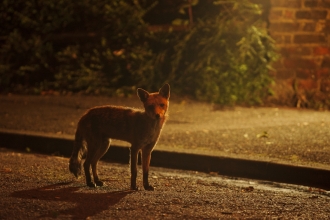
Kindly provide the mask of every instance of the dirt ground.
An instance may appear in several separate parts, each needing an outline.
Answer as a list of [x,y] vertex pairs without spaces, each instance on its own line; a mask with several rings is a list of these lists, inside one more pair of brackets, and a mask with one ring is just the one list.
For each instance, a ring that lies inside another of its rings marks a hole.
[[[86,187],[83,178],[76,180],[68,170],[68,158],[45,155],[24,153],[0,148],[0,173],[1,177],[0,198],[0,219],[120,219],[330,219],[330,192],[319,189],[301,186],[275,183],[244,179],[230,178],[211,173],[207,174],[197,172],[157,168],[151,167],[150,181],[156,188],[154,192],[142,190],[134,191],[128,190],[130,181],[128,164],[117,164],[101,162],[99,168],[99,173],[107,185],[93,189]],[[139,173],[137,185],[141,186],[141,173]]]

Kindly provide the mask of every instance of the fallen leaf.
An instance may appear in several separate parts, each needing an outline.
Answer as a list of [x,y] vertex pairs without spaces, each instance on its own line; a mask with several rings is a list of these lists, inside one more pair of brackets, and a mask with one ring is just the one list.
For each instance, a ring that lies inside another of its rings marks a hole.
[[4,173],[11,173],[12,171],[12,169],[10,168],[5,168],[1,169],[1,172]]
[[242,188],[242,192],[251,192],[255,189],[254,188],[253,186],[250,186]]
[[257,134],[257,138],[268,138],[268,134],[267,131],[265,131],[262,133]]

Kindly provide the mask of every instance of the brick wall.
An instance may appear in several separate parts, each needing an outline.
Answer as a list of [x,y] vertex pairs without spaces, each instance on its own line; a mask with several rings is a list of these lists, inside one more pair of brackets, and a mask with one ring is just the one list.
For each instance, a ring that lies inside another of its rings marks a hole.
[[271,5],[269,15],[269,28],[271,36],[275,39],[281,55],[280,59],[274,66],[276,70],[275,74],[278,86],[277,90],[279,102],[285,104],[291,104],[300,107],[303,105],[310,107],[324,108],[328,105],[330,106],[330,15],[330,0],[270,0]]

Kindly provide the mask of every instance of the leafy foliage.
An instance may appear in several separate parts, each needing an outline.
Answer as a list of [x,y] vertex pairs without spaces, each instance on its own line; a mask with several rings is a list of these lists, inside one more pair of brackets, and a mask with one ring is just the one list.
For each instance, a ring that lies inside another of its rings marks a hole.
[[175,58],[172,63],[173,69],[173,81],[180,85],[183,93],[193,94],[196,98],[217,103],[221,105],[248,104],[260,104],[263,98],[270,93],[269,86],[272,82],[271,76],[269,75],[270,65],[276,58],[274,42],[269,36],[262,20],[258,19],[261,11],[258,5],[252,4],[247,0],[233,1],[228,0],[219,2],[222,7],[221,13],[214,17],[210,17],[198,21],[196,25],[191,29],[175,47]]
[[[179,94],[191,95],[198,99],[209,101],[225,105],[261,103],[263,98],[269,93],[269,86],[272,82],[269,72],[270,66],[276,57],[274,43],[267,33],[264,23],[260,18],[261,8],[247,0],[232,0],[214,1],[219,9],[219,13],[212,12],[184,31],[176,32],[175,31],[152,33],[143,19],[146,10],[137,1],[111,0],[90,0],[76,1],[54,0],[4,0],[0,8],[0,14],[4,21],[1,28],[0,71],[0,89],[23,92],[32,88],[34,92],[39,93],[43,90],[85,91],[87,93],[130,94],[138,86],[154,90],[166,81],[170,82],[174,91]],[[193,1],[196,6],[199,1]]]
[[94,91],[100,88],[110,88],[114,90],[124,87],[130,87],[145,79],[144,71],[150,66],[149,61],[153,57],[146,40],[151,37],[142,18],[143,10],[120,0],[91,0],[77,1],[53,0],[43,1],[39,0],[17,1],[4,0],[0,12],[6,21],[2,33],[4,44],[0,51],[2,59],[0,68],[1,74],[0,87],[21,84],[27,87],[38,87],[42,89],[53,89],[77,91],[81,90]]

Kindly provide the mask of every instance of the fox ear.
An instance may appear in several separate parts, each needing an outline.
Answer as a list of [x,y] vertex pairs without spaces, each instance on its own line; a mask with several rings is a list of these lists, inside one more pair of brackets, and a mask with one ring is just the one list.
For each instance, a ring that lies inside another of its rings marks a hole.
[[137,89],[137,94],[141,101],[144,102],[148,99],[149,95],[149,93],[147,91],[140,88]]
[[165,98],[168,99],[170,98],[170,85],[166,83],[166,85],[165,83],[159,91],[159,94]]

